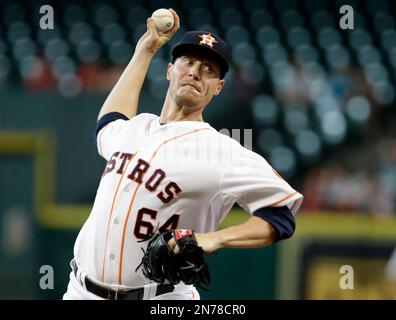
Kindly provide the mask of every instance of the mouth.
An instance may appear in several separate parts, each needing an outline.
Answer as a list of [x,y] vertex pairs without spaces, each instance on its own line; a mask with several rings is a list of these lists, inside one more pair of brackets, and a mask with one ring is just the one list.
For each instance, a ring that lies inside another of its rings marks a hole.
[[199,87],[196,86],[196,85],[189,83],[185,83],[180,86],[185,87],[193,89],[199,93],[201,92],[199,88]]

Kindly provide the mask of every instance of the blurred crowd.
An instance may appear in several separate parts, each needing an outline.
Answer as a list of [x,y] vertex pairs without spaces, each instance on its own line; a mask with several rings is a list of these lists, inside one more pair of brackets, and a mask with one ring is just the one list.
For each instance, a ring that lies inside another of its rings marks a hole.
[[396,138],[386,138],[381,140],[379,144],[371,146],[366,144],[348,151],[344,157],[339,155],[325,162],[321,165],[309,169],[303,184],[303,191],[305,199],[303,208],[309,212],[321,211],[338,211],[346,213],[350,213],[355,212],[371,214],[378,216],[388,216],[396,213]]
[[[267,1],[261,0],[174,0],[152,1],[134,0],[96,1],[92,0],[54,1],[55,29],[42,31],[38,26],[40,0],[0,3],[0,88],[19,82],[24,89],[35,91],[57,91],[65,97],[76,97],[85,92],[105,95],[111,90],[132,55],[134,45],[146,29],[146,19],[158,6],[175,8],[182,20],[181,29],[154,59],[148,72],[143,93],[161,102],[168,88],[165,74],[171,47],[186,30],[209,30],[222,36],[231,46],[231,69],[226,78],[225,95],[235,96],[234,101],[251,113],[251,123],[237,126],[253,126],[255,150],[261,154],[287,179],[298,179],[305,197],[304,207],[308,210],[353,210],[385,215],[396,211],[396,146],[395,133],[390,130],[382,131],[381,124],[384,118],[395,115],[396,91],[396,3],[391,0],[344,1],[288,0]],[[342,30],[339,25],[339,7],[348,3],[354,8],[354,30]]]

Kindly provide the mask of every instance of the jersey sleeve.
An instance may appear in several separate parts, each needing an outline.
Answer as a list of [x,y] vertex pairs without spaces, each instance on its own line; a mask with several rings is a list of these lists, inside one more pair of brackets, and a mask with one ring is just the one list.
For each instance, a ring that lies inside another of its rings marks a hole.
[[158,117],[151,114],[143,113],[138,115],[131,119],[127,120],[121,118],[110,122],[100,129],[96,136],[97,148],[99,154],[108,161],[111,156],[116,150],[120,138],[126,131],[131,134],[130,139],[137,138],[143,134],[146,126],[148,122]]
[[287,206],[294,215],[301,205],[303,200],[303,196],[291,187],[270,165],[264,158],[257,154],[244,148],[240,147],[236,160],[231,163],[225,170],[220,186],[222,192],[234,198],[239,205],[246,211],[252,214],[258,209],[266,207],[280,207]]

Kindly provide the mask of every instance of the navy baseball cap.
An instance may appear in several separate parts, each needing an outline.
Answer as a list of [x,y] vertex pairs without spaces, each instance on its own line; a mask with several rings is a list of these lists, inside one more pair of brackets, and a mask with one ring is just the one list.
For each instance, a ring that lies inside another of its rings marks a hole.
[[171,52],[173,57],[172,62],[173,64],[176,58],[190,52],[190,53],[201,52],[205,56],[213,59],[217,61],[221,67],[220,78],[223,79],[226,73],[229,69],[229,48],[226,42],[219,37],[215,34],[210,32],[202,31],[190,31],[185,33],[185,34],[180,40],[174,47]]

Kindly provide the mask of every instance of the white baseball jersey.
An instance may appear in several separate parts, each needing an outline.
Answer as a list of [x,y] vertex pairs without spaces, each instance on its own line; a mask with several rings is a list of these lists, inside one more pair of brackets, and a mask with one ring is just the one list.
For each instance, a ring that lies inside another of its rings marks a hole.
[[140,287],[151,282],[142,275],[141,269],[136,270],[140,263],[148,241],[144,241],[151,232],[180,228],[192,229],[197,232],[207,232],[214,231],[236,202],[246,211],[252,213],[260,208],[272,206],[288,206],[294,215],[302,203],[302,195],[297,192],[284,180],[276,172],[263,157],[242,147],[238,142],[218,132],[207,123],[195,121],[180,121],[161,125],[157,115],[143,113],[127,121],[119,119],[108,124],[97,135],[97,150],[107,161],[91,213],[79,234],[74,247],[75,258],[79,266],[92,279],[107,284],[131,288]]

